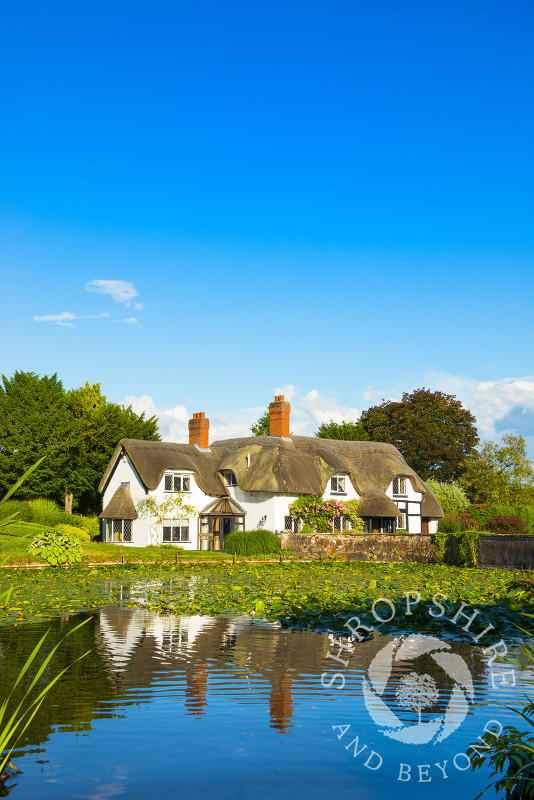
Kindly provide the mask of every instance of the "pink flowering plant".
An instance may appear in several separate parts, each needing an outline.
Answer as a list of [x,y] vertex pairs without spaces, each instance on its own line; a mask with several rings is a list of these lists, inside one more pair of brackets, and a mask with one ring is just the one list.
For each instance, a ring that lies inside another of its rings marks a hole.
[[307,524],[317,532],[334,532],[334,519],[348,513],[342,502],[334,499],[325,500],[316,495],[302,495],[290,505],[288,510],[291,517],[302,520],[303,524]]

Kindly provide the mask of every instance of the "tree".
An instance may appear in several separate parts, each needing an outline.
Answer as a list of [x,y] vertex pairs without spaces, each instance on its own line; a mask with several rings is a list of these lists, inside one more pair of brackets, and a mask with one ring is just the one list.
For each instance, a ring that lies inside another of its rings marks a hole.
[[525,439],[520,435],[504,434],[500,444],[490,441],[485,442],[463,462],[463,474],[459,481],[470,493],[474,502],[508,505],[513,504],[530,504],[534,498],[534,472],[530,461],[527,456]]
[[138,501],[136,505],[136,510],[140,515],[148,518],[150,532],[151,544],[157,544],[159,529],[166,518],[184,518],[196,515],[197,512],[195,507],[184,502],[184,497],[183,493],[179,493],[166,497],[160,504],[153,496],[149,496]]
[[270,435],[270,415],[268,410],[266,410],[251,427],[251,431],[255,436]]
[[145,419],[144,411],[141,415],[134,414],[132,408],[109,402],[101,393],[100,384],[92,384],[86,383],[85,386],[67,392],[67,405],[80,430],[75,458],[75,472],[78,477],[78,485],[82,485],[82,476],[84,489],[78,493],[78,501],[82,509],[98,511],[100,507],[100,499],[97,491],[98,485],[115,447],[121,438],[129,438],[156,441],[160,441],[156,417]]
[[442,481],[451,481],[457,479],[463,471],[462,464],[478,442],[478,435],[475,426],[476,419],[454,396],[421,388],[402,395],[402,401],[383,401],[381,405],[372,407],[363,412],[360,421],[370,436],[371,440],[391,443],[398,448],[410,466],[425,479],[432,478]]
[[71,468],[73,456],[79,444],[81,429],[73,420],[68,408],[62,383],[56,375],[40,377],[32,372],[26,373],[17,371],[11,379],[2,376],[0,391],[0,492],[4,492],[43,455],[48,456],[17,492],[17,496],[26,499],[45,497],[62,498],[67,488],[77,491],[85,488],[85,482],[79,483]]
[[366,441],[371,438],[363,426],[360,422],[347,422],[343,420],[341,423],[334,422],[332,419],[327,423],[322,423],[315,434],[315,436],[320,438],[357,441]]
[[445,514],[453,514],[459,512],[466,512],[469,505],[469,500],[463,488],[455,482],[448,483],[438,481],[434,479],[428,479],[427,482],[428,487],[435,496],[442,508]]
[[7,490],[41,455],[46,455],[46,459],[17,492],[16,496],[22,499],[48,497],[60,502],[65,500],[67,508],[74,497],[83,511],[99,512],[100,504],[97,486],[117,443],[122,438],[133,438],[159,440],[156,418],[145,419],[144,414],[138,416],[131,409],[107,401],[101,394],[99,383],[66,392],[56,375],[40,377],[33,373],[16,372],[12,378],[2,377],[3,384],[0,388],[0,490]]
[[397,701],[402,707],[414,710],[418,713],[418,724],[421,725],[421,717],[422,709],[434,705],[439,696],[436,684],[433,678],[429,675],[419,675],[415,672],[411,672],[400,679],[400,685],[395,694]]

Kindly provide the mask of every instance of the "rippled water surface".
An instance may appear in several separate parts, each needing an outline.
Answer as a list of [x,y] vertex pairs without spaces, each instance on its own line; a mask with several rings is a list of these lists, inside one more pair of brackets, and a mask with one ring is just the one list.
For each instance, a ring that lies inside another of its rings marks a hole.
[[[486,772],[470,772],[462,755],[492,718],[504,725],[511,721],[510,711],[486,705],[490,701],[511,702],[521,689],[522,672],[515,670],[516,686],[493,687],[489,667],[480,647],[454,642],[379,635],[339,653],[333,638],[325,634],[294,631],[242,617],[165,617],[146,610],[106,607],[66,643],[61,652],[65,663],[90,648],[91,654],[76,665],[51,696],[26,734],[14,762],[22,771],[14,781],[13,800],[79,798],[106,800],[113,798],[277,798],[411,798],[431,795],[436,800],[453,797],[474,798],[489,783]],[[50,640],[55,642],[83,617],[74,616],[43,625],[0,628],[0,672],[5,686],[9,685],[42,631],[51,627]],[[496,686],[513,677],[501,674],[492,679]]]

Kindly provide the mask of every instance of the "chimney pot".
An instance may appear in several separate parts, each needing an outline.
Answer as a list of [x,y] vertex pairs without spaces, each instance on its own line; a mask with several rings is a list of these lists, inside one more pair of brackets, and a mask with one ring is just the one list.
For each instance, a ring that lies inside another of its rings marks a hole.
[[277,395],[275,400],[269,404],[270,436],[277,436],[285,438],[289,438],[290,434],[289,430],[290,406],[289,402],[285,401],[283,395]]
[[205,416],[205,412],[193,413],[193,418],[189,420],[188,426],[189,432],[189,444],[194,444],[203,449],[209,449],[209,420]]

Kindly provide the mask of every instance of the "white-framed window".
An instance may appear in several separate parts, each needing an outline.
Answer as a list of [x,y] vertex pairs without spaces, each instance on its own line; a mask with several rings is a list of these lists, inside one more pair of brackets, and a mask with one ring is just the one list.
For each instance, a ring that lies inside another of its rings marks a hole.
[[406,530],[406,513],[402,511],[399,511],[399,514],[397,520],[397,529],[404,530]]
[[234,472],[230,470],[222,470],[221,475],[226,486],[237,486],[237,481]]
[[396,495],[405,496],[407,493],[407,482],[406,478],[400,477],[396,477],[393,481],[393,494]]
[[164,476],[164,492],[190,492],[190,476],[177,473],[166,473]]
[[331,491],[334,493],[341,493],[346,494],[346,476],[342,475],[336,475],[331,478]]
[[175,519],[167,519],[163,521],[162,528],[162,543],[172,543],[176,544],[190,541],[189,524],[189,519],[185,518],[179,518]]
[[107,535],[106,540],[109,542],[132,542],[132,520],[128,519],[114,519],[107,521]]

